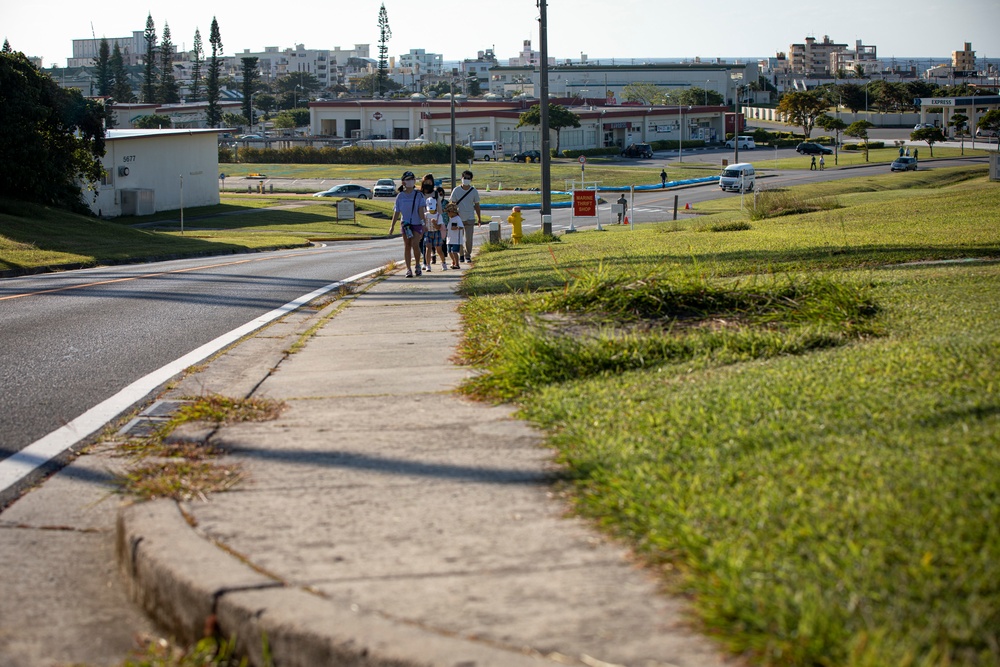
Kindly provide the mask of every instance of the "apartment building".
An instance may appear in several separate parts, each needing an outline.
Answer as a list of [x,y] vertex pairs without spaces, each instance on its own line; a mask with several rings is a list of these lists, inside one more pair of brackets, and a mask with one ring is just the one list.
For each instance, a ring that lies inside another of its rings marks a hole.
[[976,56],[974,51],[970,42],[965,42],[963,50],[957,50],[952,52],[952,66],[956,74],[961,76],[965,73],[972,73],[976,72]]
[[816,76],[831,76],[831,62],[835,62],[834,55],[839,52],[848,51],[848,44],[834,43],[828,36],[824,36],[822,41],[818,42],[815,37],[807,37],[804,44],[790,44],[789,49],[789,70],[793,75]]
[[443,64],[443,54],[428,53],[423,49],[412,49],[407,53],[399,56],[399,68],[415,72],[421,75],[431,75],[436,76],[442,74]]

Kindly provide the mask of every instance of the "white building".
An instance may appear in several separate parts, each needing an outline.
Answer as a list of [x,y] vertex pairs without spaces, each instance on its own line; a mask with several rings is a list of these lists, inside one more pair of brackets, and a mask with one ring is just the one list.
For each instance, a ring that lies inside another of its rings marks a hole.
[[[549,95],[583,100],[622,100],[626,87],[633,83],[650,83],[666,91],[694,88],[718,92],[730,105],[735,100],[737,87],[758,79],[758,67],[756,63],[735,64],[715,62],[701,63],[618,65],[555,65],[548,67]],[[534,66],[499,66],[490,69],[489,93],[508,97],[521,94],[536,96],[540,94],[540,70]]]
[[219,201],[218,129],[199,130],[108,130],[106,140],[106,153],[102,160],[107,176],[90,191],[84,190],[84,199],[95,214],[104,217],[117,217],[121,215],[145,215],[160,211],[200,206],[217,205]]
[[[113,109],[115,116],[115,128],[124,129],[131,129],[139,118],[153,115],[164,116],[170,119],[170,126],[162,129],[202,129],[207,128],[207,101],[196,102],[167,104],[125,103],[113,103]],[[241,99],[220,99],[219,104],[220,111],[224,114],[228,113],[241,114],[243,105]]]
[[[723,137],[727,108],[711,106],[677,107],[638,105],[597,106],[575,104],[573,99],[551,98],[552,103],[561,104],[580,117],[580,128],[564,128],[559,135],[559,149],[572,150],[614,146],[623,147],[640,142],[687,140],[719,141]],[[449,99],[430,99],[414,94],[409,100],[349,99],[309,103],[312,135],[351,140],[384,139],[402,141],[419,139],[439,143],[451,143],[451,104]],[[455,141],[462,146],[478,140],[500,141],[505,155],[528,149],[537,149],[542,145],[538,127],[517,127],[521,113],[538,103],[538,99],[467,99],[456,96],[455,117]],[[552,148],[557,145],[554,131],[550,139]]]
[[423,49],[411,49],[408,53],[399,56],[399,67],[405,69],[414,71],[419,77],[428,74],[436,76],[442,74],[443,60],[443,54],[428,53]]
[[256,57],[263,82],[269,83],[282,76],[300,73],[314,75],[324,89],[333,87],[342,82],[345,67],[353,59],[367,59],[369,55],[369,44],[356,44],[353,49],[343,49],[338,46],[333,49],[307,49],[304,44],[298,44],[293,48],[281,49],[275,46],[267,47],[261,52],[252,52],[247,48],[240,54],[225,59],[228,72],[240,81],[242,69],[242,59],[246,57]]
[[67,60],[67,67],[90,67],[98,56],[102,39],[106,39],[109,46],[109,55],[113,53],[115,45],[119,46],[125,65],[136,65],[140,63],[145,55],[146,45],[143,31],[133,31],[131,37],[77,39],[72,40],[72,57]]

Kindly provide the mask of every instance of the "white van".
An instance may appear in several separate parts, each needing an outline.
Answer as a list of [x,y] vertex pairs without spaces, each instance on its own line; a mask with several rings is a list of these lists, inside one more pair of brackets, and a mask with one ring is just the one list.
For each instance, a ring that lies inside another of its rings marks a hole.
[[502,156],[502,144],[495,141],[472,141],[471,146],[474,152],[474,159],[487,161],[494,160],[499,160]]
[[753,191],[755,184],[755,171],[753,165],[749,163],[739,163],[728,166],[724,169],[720,175],[719,184],[720,188],[725,191],[744,192]]

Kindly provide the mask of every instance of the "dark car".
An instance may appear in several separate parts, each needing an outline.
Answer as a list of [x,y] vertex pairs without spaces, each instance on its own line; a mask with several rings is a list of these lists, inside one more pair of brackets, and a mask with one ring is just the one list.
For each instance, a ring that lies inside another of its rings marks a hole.
[[803,155],[829,155],[833,153],[833,150],[816,143],[808,142],[802,142],[797,145],[795,151]]
[[650,144],[640,143],[630,145],[621,152],[622,157],[639,158],[653,158],[653,151]]
[[512,157],[512,160],[518,162],[540,162],[541,158],[541,153],[537,150],[528,150],[519,153],[515,153]]

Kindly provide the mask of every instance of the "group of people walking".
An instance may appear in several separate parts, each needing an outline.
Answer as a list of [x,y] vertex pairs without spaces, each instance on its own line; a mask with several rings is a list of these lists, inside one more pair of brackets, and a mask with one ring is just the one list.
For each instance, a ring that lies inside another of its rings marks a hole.
[[472,184],[473,176],[471,170],[464,170],[461,185],[452,189],[450,199],[446,199],[444,188],[435,185],[433,174],[425,174],[418,189],[413,171],[405,171],[402,176],[402,182],[395,200],[389,233],[394,234],[397,221],[401,223],[407,278],[422,275],[423,271],[430,272],[440,256],[442,270],[461,268],[460,263],[471,261],[474,226],[482,224],[479,193]]

